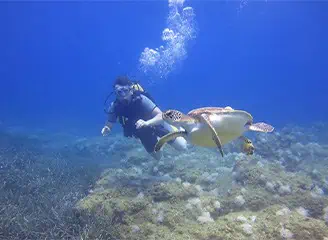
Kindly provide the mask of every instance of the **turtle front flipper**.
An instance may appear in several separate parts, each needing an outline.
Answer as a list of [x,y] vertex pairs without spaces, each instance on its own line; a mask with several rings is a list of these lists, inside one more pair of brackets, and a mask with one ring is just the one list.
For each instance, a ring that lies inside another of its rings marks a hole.
[[154,148],[155,153],[156,152],[160,151],[161,148],[168,142],[177,138],[178,137],[185,137],[187,136],[187,132],[185,131],[177,131],[175,132],[171,132],[167,134],[160,138],[158,142],[156,144]]
[[253,145],[251,140],[244,136],[239,137],[242,139],[244,143],[243,144],[243,152],[244,152],[248,155],[253,155],[255,149],[254,145]]
[[200,116],[204,122],[209,128],[211,130],[213,139],[219,149],[220,152],[222,157],[224,156],[224,154],[222,148],[222,144],[220,139],[217,133],[212,125],[208,116],[209,115],[203,114],[200,115]]

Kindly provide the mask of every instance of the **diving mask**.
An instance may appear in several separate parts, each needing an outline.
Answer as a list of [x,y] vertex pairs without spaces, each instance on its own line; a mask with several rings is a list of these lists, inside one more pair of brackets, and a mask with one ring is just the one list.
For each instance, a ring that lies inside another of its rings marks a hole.
[[129,86],[118,86],[120,87],[115,87],[115,92],[117,96],[124,98],[132,94],[132,88]]

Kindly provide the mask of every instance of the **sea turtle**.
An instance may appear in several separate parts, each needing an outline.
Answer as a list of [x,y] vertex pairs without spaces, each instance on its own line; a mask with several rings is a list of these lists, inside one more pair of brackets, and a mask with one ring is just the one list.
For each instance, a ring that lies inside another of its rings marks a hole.
[[230,142],[235,139],[240,138],[244,140],[244,151],[248,154],[253,154],[254,147],[251,141],[242,134],[247,131],[253,131],[269,133],[273,131],[274,127],[268,124],[261,122],[257,123],[253,123],[253,118],[251,114],[245,111],[232,109],[231,107],[204,107],[192,110],[187,115],[177,110],[168,110],[162,113],[162,117],[164,121],[174,126],[183,128],[185,130],[181,130],[169,133],[161,138],[159,140],[155,146],[155,152],[159,151],[165,143],[176,138],[181,136],[183,137],[192,144],[205,147],[217,147],[223,157],[223,154],[222,146]]

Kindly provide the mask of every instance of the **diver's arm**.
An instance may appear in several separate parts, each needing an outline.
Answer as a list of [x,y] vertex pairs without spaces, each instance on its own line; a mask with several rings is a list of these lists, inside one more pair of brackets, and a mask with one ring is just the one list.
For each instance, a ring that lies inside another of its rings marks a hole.
[[112,123],[108,122],[107,121],[101,131],[101,134],[104,136],[108,134],[109,134],[110,130],[111,132],[112,127]]
[[114,124],[109,121],[107,121],[101,131],[102,135],[104,136],[110,133],[111,130],[113,126],[113,125]]
[[104,125],[104,126],[101,131],[102,135],[107,135],[111,130],[113,126],[113,125],[116,121],[117,117],[114,110],[114,106],[113,103],[112,103],[109,109],[108,114],[108,118]]
[[146,121],[142,120],[144,119],[139,119],[136,123],[136,128],[138,129],[147,126],[153,126],[158,125],[164,123],[163,119],[162,118],[162,113],[159,109],[158,107],[155,107],[152,112],[152,117],[154,117]]
[[[163,127],[169,131],[174,131],[175,129],[169,124],[163,120],[162,115],[163,114],[161,110],[157,107],[156,107],[153,112],[152,114],[153,118],[145,122],[145,125],[150,126],[158,125],[162,125]],[[183,128],[179,127],[178,129],[180,130],[184,130]]]
[[107,121],[104,126],[109,127],[107,128],[112,129],[113,125],[113,123],[109,121]]
[[145,110],[149,112],[152,118],[146,121],[140,119],[138,125],[137,123],[137,128],[141,127],[142,126],[152,126],[159,125],[163,123],[162,115],[162,111],[158,108],[154,102],[147,97],[143,95],[142,98],[142,103]]
[[104,126],[105,127],[110,128],[108,129],[112,129],[113,126],[117,119],[117,114],[115,112],[114,107],[114,103],[112,102],[109,109],[108,108],[108,113],[107,120]]
[[159,125],[163,123],[162,115],[162,111],[157,107],[156,106],[152,113],[153,118],[152,118],[147,121],[146,120],[146,124],[150,126]]

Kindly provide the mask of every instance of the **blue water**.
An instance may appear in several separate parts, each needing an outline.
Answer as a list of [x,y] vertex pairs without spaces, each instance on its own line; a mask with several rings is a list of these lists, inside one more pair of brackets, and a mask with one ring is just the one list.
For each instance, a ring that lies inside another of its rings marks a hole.
[[57,131],[74,131],[84,134],[98,135],[106,119],[103,109],[103,101],[111,88],[112,82],[117,75],[124,74],[135,75],[146,86],[162,109],[175,108],[185,111],[202,106],[230,106],[247,110],[252,113],[256,121],[265,121],[277,127],[290,123],[299,124],[310,124],[315,121],[328,121],[327,105],[328,101],[328,64],[328,27],[327,2],[276,1],[250,1],[241,11],[237,11],[240,1],[185,1],[195,11],[198,30],[197,36],[187,47],[188,56],[167,78],[149,86],[147,79],[137,68],[139,56],[146,46],[155,47],[161,45],[161,32],[165,28],[168,11],[167,1],[119,2],[99,2],[95,3],[67,2],[0,2],[0,77],[1,81],[0,96],[0,120],[2,124],[51,129]]

